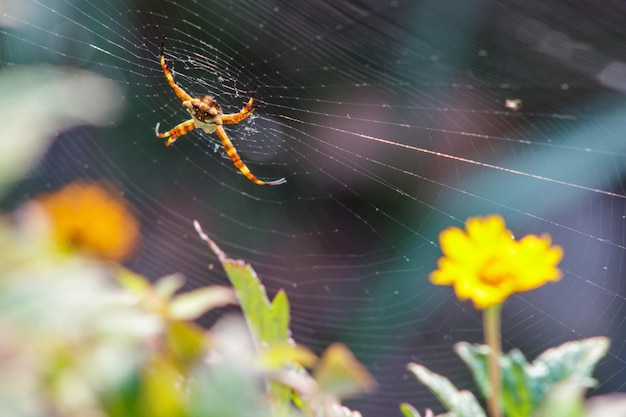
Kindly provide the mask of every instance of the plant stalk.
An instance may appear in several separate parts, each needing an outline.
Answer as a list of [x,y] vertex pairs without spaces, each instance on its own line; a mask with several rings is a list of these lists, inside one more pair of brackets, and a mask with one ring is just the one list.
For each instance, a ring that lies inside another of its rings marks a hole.
[[501,341],[500,318],[501,305],[497,304],[489,307],[484,310],[483,322],[485,342],[490,349],[488,359],[488,375],[490,386],[490,394],[487,400],[487,406],[490,417],[502,417],[501,402],[501,371],[499,361],[501,350]]

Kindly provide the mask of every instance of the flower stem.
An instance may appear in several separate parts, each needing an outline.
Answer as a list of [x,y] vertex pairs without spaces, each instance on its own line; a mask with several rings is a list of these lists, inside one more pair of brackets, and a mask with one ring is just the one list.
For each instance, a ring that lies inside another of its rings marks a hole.
[[483,322],[485,342],[489,347],[488,368],[488,376],[491,389],[489,397],[487,399],[487,404],[490,417],[502,417],[502,412],[500,407],[501,387],[501,375],[499,363],[499,358],[501,350],[500,313],[501,307],[500,303],[489,307],[484,310]]

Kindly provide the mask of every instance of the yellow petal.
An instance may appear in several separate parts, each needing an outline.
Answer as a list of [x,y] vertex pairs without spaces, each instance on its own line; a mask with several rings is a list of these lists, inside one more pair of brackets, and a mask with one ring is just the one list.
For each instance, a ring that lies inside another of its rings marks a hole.
[[562,274],[557,266],[562,257],[562,249],[558,246],[553,246],[550,236],[546,234],[540,236],[532,235],[526,236],[518,242],[507,228],[503,219],[497,215],[484,217],[472,217],[467,220],[465,230],[454,227],[444,230],[440,235],[440,244],[444,256],[438,260],[438,269],[430,274],[430,281],[437,285],[453,285],[457,297],[462,300],[471,299],[476,307],[482,309],[502,302],[513,293],[534,289],[549,281],[557,281]]

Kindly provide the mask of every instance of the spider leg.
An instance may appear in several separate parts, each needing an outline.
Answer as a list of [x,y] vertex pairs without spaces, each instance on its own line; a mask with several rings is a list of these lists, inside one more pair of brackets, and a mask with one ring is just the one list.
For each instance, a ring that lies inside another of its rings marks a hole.
[[159,133],[158,129],[160,124],[156,124],[155,131],[157,137],[163,139],[168,138],[165,146],[169,146],[174,143],[177,138],[187,133],[196,128],[194,120],[192,119],[179,124],[165,133]]
[[256,106],[252,107],[254,100],[258,87],[258,82],[255,86],[251,96],[249,100],[245,106],[237,113],[228,114],[222,115],[222,122],[225,124],[235,124],[240,122],[244,120],[250,116],[259,106],[258,103]]
[[226,153],[232,161],[235,166],[244,176],[257,185],[280,185],[287,181],[283,178],[271,181],[263,181],[258,179],[250,170],[241,159],[238,153],[221,125],[218,125],[216,129],[217,136],[220,138],[222,145]]
[[173,76],[165,60],[164,53],[164,47],[165,37],[162,37],[161,48],[160,60],[160,64],[165,75],[171,87],[174,91],[180,100],[185,101],[191,100],[191,97],[180,87],[175,83]]

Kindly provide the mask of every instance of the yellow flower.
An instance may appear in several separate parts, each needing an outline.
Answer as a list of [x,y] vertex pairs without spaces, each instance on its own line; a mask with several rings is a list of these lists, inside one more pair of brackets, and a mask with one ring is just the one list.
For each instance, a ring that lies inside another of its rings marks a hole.
[[117,261],[121,261],[127,258],[136,246],[139,234],[139,225],[131,213],[127,203],[104,184],[90,184],[82,182],[74,182],[55,192],[39,196],[37,200],[49,218],[51,230],[54,237],[61,245],[80,250],[97,257]]
[[486,217],[475,217],[467,219],[465,230],[454,227],[444,230],[440,235],[440,243],[444,256],[438,260],[438,269],[431,273],[430,278],[431,282],[437,285],[453,285],[457,296],[461,300],[471,299],[478,310],[501,303],[512,294],[537,288],[549,281],[559,281],[561,273],[557,266],[562,257],[562,249],[558,246],[551,246],[551,238],[546,233],[540,236],[528,235],[517,242],[506,226],[504,221],[498,214]]

